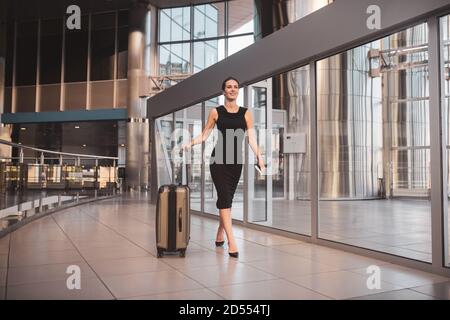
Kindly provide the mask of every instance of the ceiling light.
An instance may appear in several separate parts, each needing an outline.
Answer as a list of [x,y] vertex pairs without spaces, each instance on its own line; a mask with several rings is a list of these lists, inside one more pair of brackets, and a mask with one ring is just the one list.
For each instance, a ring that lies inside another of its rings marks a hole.
[[124,147],[125,147],[125,144],[122,144],[119,146]]
[[81,145],[84,147],[86,147],[86,144]]
[[77,124],[75,127],[75,129],[79,129],[80,128]]
[[25,131],[27,129],[24,127],[19,128],[23,131]]

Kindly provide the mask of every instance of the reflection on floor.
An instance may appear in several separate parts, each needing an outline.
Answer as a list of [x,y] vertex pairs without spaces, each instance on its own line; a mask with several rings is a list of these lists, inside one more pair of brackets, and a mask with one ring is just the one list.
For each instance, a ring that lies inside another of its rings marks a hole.
[[[443,277],[332,249],[241,227],[234,226],[240,252],[239,259],[229,258],[226,248],[216,248],[214,244],[217,221],[192,215],[191,239],[186,257],[181,259],[178,255],[168,255],[161,259],[156,259],[155,236],[155,209],[146,198],[124,197],[96,202],[68,209],[35,221],[0,239],[0,298],[13,299],[355,299],[449,299],[450,279]],[[366,267],[377,264],[381,269],[381,287],[377,289],[368,289]],[[67,268],[74,265],[79,267],[81,272],[81,289],[68,290],[67,285]]]
[[18,222],[31,217],[36,214],[45,212],[52,209],[69,204],[89,199],[113,195],[117,192],[112,189],[81,189],[77,190],[25,190],[9,191],[0,193],[0,231],[9,227]]
[[[326,239],[384,252],[421,261],[431,262],[431,206],[428,200],[396,199],[392,200],[340,201],[321,201],[319,205],[319,237]],[[280,229],[310,236],[311,224],[310,214],[311,206],[310,201],[301,201],[273,200],[273,210],[272,221],[268,223],[258,223]],[[262,221],[265,215],[265,202],[261,200],[252,201],[255,219],[249,218],[249,221]],[[242,220],[242,201],[233,205],[232,213],[234,218]],[[205,212],[218,213],[214,202],[205,202]],[[253,216],[249,211],[249,217]]]

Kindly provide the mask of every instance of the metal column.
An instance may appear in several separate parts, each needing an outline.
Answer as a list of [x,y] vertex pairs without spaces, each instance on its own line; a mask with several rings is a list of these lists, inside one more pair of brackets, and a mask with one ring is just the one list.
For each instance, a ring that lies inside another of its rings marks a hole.
[[146,98],[140,97],[141,93],[141,86],[147,75],[148,59],[148,55],[146,55],[147,37],[149,22],[149,11],[146,4],[142,2],[135,2],[130,9],[129,14],[128,68],[128,109],[126,167],[126,180],[127,188],[136,189],[136,190],[147,189],[148,185],[149,132],[149,123],[146,117]]
[[442,102],[443,100],[441,87],[443,82],[442,77],[440,58],[441,54],[439,24],[439,17],[434,16],[428,19],[429,37],[429,86],[430,94],[429,107],[430,125],[430,135],[431,161],[430,165],[431,177],[431,213],[432,243],[432,262],[433,268],[437,271],[442,268],[443,264],[444,249],[443,244],[444,226],[447,222],[447,186],[445,182],[447,181],[447,170],[444,170],[443,162],[446,164],[446,144],[443,136],[442,109]]

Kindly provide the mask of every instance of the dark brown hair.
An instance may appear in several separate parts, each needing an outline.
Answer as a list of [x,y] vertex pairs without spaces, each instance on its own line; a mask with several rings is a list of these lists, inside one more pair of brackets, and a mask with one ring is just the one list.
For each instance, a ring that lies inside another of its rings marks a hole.
[[233,80],[237,82],[239,87],[239,82],[236,78],[232,77],[228,77],[223,81],[222,86],[222,88],[223,92],[225,90],[226,82],[230,80]]

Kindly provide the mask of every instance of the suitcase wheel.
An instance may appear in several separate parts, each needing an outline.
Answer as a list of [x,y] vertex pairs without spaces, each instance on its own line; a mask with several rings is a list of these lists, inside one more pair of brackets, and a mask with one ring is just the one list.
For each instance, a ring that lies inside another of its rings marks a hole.
[[163,257],[163,250],[161,249],[157,249],[157,258],[159,258]]
[[186,249],[182,249],[181,251],[180,249],[180,255],[179,253],[180,257],[185,257],[186,251]]

